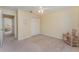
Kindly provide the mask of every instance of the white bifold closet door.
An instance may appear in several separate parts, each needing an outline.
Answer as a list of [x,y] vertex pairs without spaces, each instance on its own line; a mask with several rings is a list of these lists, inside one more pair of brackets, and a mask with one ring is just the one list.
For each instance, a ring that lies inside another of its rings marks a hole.
[[40,34],[40,19],[36,17],[35,17],[33,18],[32,19],[32,35],[35,35]]
[[3,40],[3,24],[2,15],[2,11],[0,9],[0,46],[2,46]]

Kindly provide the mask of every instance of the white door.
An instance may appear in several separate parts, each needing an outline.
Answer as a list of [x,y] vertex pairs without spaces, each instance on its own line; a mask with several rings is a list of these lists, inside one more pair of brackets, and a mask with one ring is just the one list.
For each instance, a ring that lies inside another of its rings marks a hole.
[[2,46],[3,38],[3,24],[2,15],[2,11],[0,9],[0,46]]
[[40,19],[38,18],[32,18],[32,35],[35,35],[40,34]]

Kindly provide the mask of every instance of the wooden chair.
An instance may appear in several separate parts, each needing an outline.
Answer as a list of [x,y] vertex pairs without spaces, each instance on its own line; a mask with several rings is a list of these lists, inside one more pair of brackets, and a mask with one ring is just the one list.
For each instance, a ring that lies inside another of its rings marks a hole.
[[66,34],[63,34],[63,38],[65,42],[69,45],[73,47],[78,47],[79,45],[79,34],[76,33],[78,32],[74,29],[73,28],[72,33],[67,32]]

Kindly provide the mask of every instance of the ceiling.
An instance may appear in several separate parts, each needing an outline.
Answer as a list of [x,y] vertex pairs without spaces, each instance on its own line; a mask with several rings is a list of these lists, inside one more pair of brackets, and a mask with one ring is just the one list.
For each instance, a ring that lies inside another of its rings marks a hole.
[[[37,13],[40,7],[41,6],[0,6],[0,8],[8,9],[15,10],[15,11],[19,9],[22,9],[27,11],[31,11]],[[73,7],[69,6],[42,6],[42,7],[44,10],[44,12],[55,11],[65,10]]]
[[[15,10],[19,9],[23,9],[29,11],[34,11],[39,10],[39,7],[41,6],[0,6],[2,8]],[[53,11],[60,10],[70,8],[72,7],[66,6],[42,6],[44,10],[52,10]]]

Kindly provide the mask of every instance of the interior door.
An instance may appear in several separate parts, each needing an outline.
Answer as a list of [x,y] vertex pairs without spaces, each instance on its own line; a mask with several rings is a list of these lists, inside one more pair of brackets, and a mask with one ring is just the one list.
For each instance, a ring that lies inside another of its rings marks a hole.
[[2,46],[3,40],[3,24],[2,15],[2,11],[0,9],[0,46]]
[[40,34],[40,19],[36,18],[32,18],[32,35],[35,35]]

